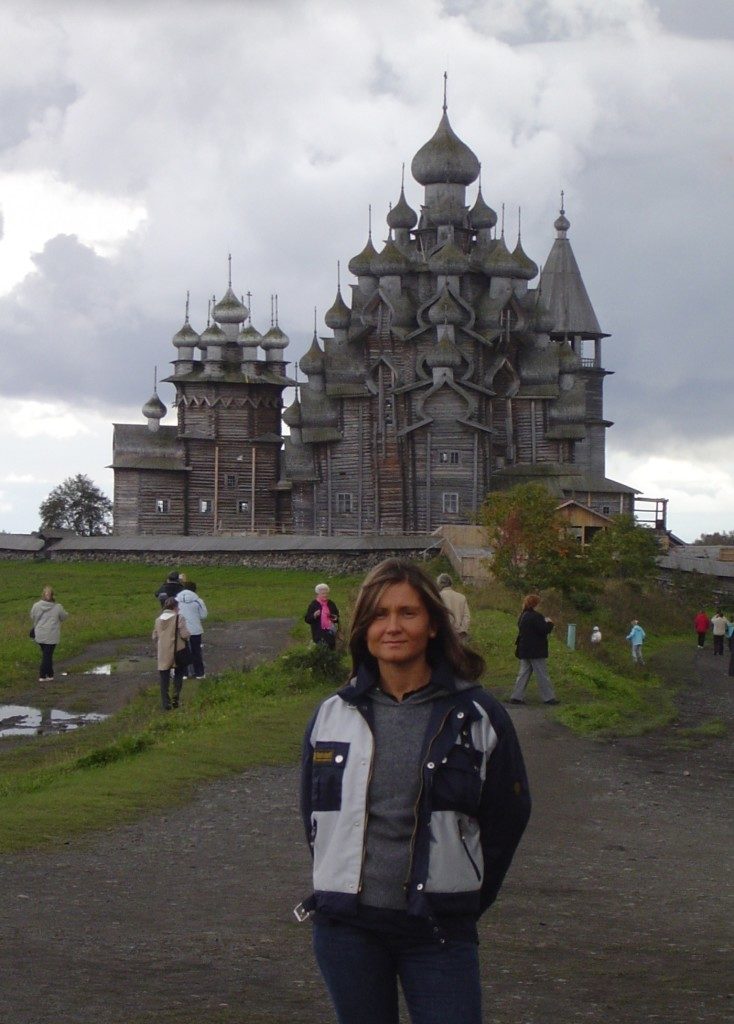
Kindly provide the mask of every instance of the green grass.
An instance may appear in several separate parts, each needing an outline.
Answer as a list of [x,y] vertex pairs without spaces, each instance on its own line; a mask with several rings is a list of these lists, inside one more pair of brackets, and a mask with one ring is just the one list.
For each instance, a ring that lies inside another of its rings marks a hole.
[[317,701],[346,677],[346,665],[337,655],[326,659],[316,648],[297,648],[247,674],[233,671],[204,681],[187,693],[186,704],[174,714],[151,713],[151,700],[141,695],[113,720],[72,735],[46,738],[9,749],[3,756],[3,777],[0,787],[0,851],[5,852],[58,841],[78,832],[115,825],[158,807],[186,800],[196,784],[256,765],[289,763],[296,759],[305,725]]
[[[38,665],[38,648],[28,637],[30,607],[39,597],[44,584],[53,586],[58,600],[70,614],[62,628],[61,641],[56,654],[56,661],[80,655],[91,643],[149,635],[160,608],[154,594],[167,574],[164,568],[120,563],[43,563],[8,561],[2,562],[3,586],[0,595],[0,635],[3,639],[3,671],[0,677],[0,695],[26,687],[35,679]],[[209,611],[208,623],[272,617],[296,617],[300,622],[320,576],[312,572],[261,570],[233,566],[189,568],[183,565],[179,568],[195,581]],[[358,584],[356,577],[342,577],[334,587],[341,605],[352,596]]]
[[[186,686],[184,707],[169,716],[158,711],[155,685],[107,721],[75,732],[0,745],[0,852],[57,842],[90,829],[110,827],[165,805],[185,801],[198,783],[260,764],[289,763],[296,759],[304,724],[317,701],[346,675],[346,663],[336,664],[320,649],[298,648],[246,674],[234,671]],[[645,595],[613,585],[603,607],[584,619],[554,594],[545,595],[543,607],[558,623],[551,642],[549,667],[561,704],[552,714],[575,733],[601,736],[638,734],[667,724],[675,717],[674,690],[653,668],[680,641],[681,612],[660,594]],[[91,642],[148,634],[158,610],[153,594],[165,574],[159,567],[118,564],[44,564],[3,562],[4,583],[0,604],[0,628],[9,655],[0,689],[6,700],[35,677],[37,650],[27,637],[27,611],[45,583],[52,584],[70,616],[63,628],[60,659],[82,653]],[[300,620],[317,576],[312,573],[208,567],[190,571],[210,609],[210,622],[269,617],[296,617],[302,638],[307,631]],[[513,653],[519,598],[494,585],[468,595],[473,611],[472,636],[487,661],[486,687],[501,699],[509,693],[518,667]],[[639,603],[646,608],[648,668],[633,667],[624,635]],[[342,577],[333,587],[346,620],[359,580]],[[579,650],[569,651],[564,643],[568,621],[578,624]],[[601,624],[605,636],[600,650],[592,649],[587,640],[593,622]],[[716,722],[688,737],[691,742],[720,735]]]

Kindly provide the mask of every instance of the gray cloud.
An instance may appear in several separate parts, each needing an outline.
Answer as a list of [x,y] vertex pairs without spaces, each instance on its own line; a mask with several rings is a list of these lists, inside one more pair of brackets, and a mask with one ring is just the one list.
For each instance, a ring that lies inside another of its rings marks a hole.
[[[375,244],[385,238],[388,203],[398,199],[401,167],[432,134],[440,117],[443,69],[449,65],[449,108],[453,126],[482,160],[484,197],[497,209],[506,202],[508,234],[514,241],[519,204],[523,206],[523,248],[540,264],[548,257],[561,187],[566,191],[571,241],[602,326],[614,336],[605,345],[608,417],[616,421],[609,445],[663,448],[727,431],[734,372],[727,337],[733,311],[728,258],[734,210],[730,181],[734,160],[734,45],[698,38],[684,4],[623,0],[516,0],[376,1],[369,10],[313,0],[302,4],[174,4],[122,4],[31,4],[31,29],[20,5],[8,5],[9,40],[0,85],[0,108],[17,105],[0,172],[46,171],[83,192],[113,196],[144,205],[148,219],[109,256],[71,237],[50,238],[36,258],[33,273],[0,302],[0,338],[6,357],[0,388],[5,395],[51,398],[101,408],[111,403],[138,406],[148,397],[153,367],[171,359],[170,338],[182,323],[185,291],[192,290],[192,326],[204,329],[207,297],[226,288],[227,252],[232,252],[235,291],[252,291],[255,326],[268,329],[271,292],[279,292],[281,325],[291,338],[290,361],[298,359],[310,341],[314,304],[321,318],[335,296],[337,259],[348,299],[347,262],[366,242],[368,204],[372,203]],[[26,60],[29,33],[41,42],[37,67]],[[711,32],[728,35],[724,13],[711,11]],[[421,190],[408,178],[405,193],[415,209],[421,204]]]

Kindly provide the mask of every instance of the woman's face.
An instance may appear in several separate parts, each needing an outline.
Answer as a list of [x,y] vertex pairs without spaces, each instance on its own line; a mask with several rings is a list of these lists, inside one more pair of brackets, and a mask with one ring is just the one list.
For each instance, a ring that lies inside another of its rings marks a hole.
[[436,636],[436,630],[431,623],[428,612],[418,591],[407,582],[400,582],[386,587],[377,604],[374,617],[367,629],[366,636],[367,648],[379,664],[407,667],[426,662],[426,650],[430,639]]

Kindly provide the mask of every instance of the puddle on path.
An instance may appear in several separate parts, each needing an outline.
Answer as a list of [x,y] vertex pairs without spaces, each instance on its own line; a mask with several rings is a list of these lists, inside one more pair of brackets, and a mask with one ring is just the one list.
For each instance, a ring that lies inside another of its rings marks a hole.
[[129,656],[110,663],[102,663],[84,671],[83,675],[111,675],[120,672],[128,672],[146,668],[147,663],[152,663],[154,659],[151,657],[146,659],[132,656]]
[[57,709],[44,710],[28,706],[0,705],[0,737],[41,735],[62,733],[73,730],[85,725],[101,722],[109,716],[97,713],[72,713]]

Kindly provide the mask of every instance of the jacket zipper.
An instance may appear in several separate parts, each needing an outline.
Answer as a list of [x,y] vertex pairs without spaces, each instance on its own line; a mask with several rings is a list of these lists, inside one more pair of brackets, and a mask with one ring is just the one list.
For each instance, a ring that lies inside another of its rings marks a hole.
[[360,865],[360,871],[358,883],[357,894],[361,893],[363,886],[364,867],[366,852],[367,826],[369,815],[369,798],[370,786],[373,774],[374,754],[375,744],[374,735],[365,718],[362,718],[369,731],[372,739],[372,744],[365,796],[365,809],[362,847]]
[[478,881],[481,881],[481,873],[476,863],[469,850],[465,837],[462,825],[461,819],[457,820],[458,831],[461,843],[476,875]]
[[[405,889],[409,889],[410,879],[412,875],[415,844],[418,828],[419,809],[424,789],[423,763],[421,763],[420,777],[421,781],[418,796],[414,808],[414,826],[411,838],[409,864],[408,869],[409,873],[405,883]],[[427,749],[427,757],[430,757],[430,751],[455,709],[453,708],[447,712],[429,743]]]

